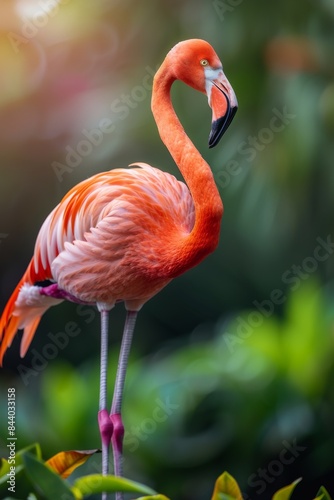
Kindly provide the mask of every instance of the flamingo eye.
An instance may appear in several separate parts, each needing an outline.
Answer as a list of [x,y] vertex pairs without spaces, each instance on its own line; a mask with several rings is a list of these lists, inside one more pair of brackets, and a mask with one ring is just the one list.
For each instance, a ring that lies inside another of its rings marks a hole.
[[202,59],[200,62],[201,65],[203,66],[207,66],[209,64],[207,59]]

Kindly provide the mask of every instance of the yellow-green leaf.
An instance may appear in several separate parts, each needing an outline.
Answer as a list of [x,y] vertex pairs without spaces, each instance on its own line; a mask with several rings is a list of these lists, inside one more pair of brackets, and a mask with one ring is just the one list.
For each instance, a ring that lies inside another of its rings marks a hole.
[[155,495],[158,493],[150,488],[140,483],[123,478],[111,475],[103,476],[100,474],[90,474],[92,475],[85,476],[76,480],[73,485],[72,491],[79,490],[83,496],[105,492],[118,492],[118,491],[139,493],[146,495]]
[[292,494],[292,493],[296,486],[301,480],[301,478],[298,479],[289,485],[284,487],[276,492],[274,495],[272,500],[289,500]]
[[149,496],[142,497],[135,499],[138,500],[170,500],[169,498],[161,494],[157,494],[159,495]]
[[225,471],[216,481],[214,490],[213,495],[211,500],[243,500],[241,492],[237,483],[233,477]]
[[[40,459],[42,455],[39,443],[35,443],[28,446],[18,451],[15,456],[15,467],[16,475],[24,467],[22,462],[22,458],[24,454],[28,452]],[[0,470],[0,484],[4,483],[8,480],[7,474],[10,470],[10,465],[6,459],[1,459]]]
[[332,499],[325,487],[321,486],[321,487],[317,493],[317,496],[315,500],[332,500]]
[[93,450],[83,450],[79,451],[75,450],[60,452],[49,459],[46,463],[47,465],[64,479],[65,479],[78,467],[86,462],[88,458],[100,450],[95,449]]

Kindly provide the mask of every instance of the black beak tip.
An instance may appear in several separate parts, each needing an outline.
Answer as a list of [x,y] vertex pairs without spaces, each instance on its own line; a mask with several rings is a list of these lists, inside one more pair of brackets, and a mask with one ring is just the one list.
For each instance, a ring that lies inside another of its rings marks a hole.
[[225,132],[226,132],[234,117],[238,108],[237,106],[228,109],[226,115],[212,122],[212,125],[209,137],[208,144],[210,149],[216,146]]

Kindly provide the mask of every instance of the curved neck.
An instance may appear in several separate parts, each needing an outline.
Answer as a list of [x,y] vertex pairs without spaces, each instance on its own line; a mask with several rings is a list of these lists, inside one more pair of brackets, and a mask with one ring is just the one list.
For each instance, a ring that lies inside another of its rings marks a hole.
[[170,73],[168,64],[163,64],[156,74],[153,82],[152,105],[152,111],[162,140],[173,158],[184,178],[192,196],[195,208],[195,225],[189,236],[194,246],[198,245],[198,241],[204,241],[208,253],[214,250],[218,243],[221,219],[223,214],[223,205],[210,168],[185,132],[173,108],[170,93],[171,87],[176,78]]

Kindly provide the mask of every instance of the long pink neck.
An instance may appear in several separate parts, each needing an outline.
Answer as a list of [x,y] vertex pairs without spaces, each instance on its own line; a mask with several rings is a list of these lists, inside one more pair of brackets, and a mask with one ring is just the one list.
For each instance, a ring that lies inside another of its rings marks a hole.
[[216,248],[219,238],[220,226],[223,213],[223,205],[210,168],[187,135],[184,130],[174,110],[171,100],[170,92],[172,84],[175,80],[174,76],[170,74],[167,64],[163,64],[155,75],[152,97],[152,111],[157,124],[160,136],[173,158],[185,180],[192,196],[195,208],[195,225],[187,240],[185,251],[188,255],[190,267],[196,264]]

